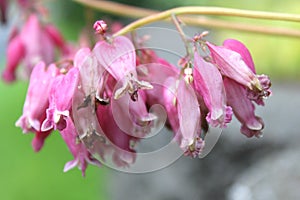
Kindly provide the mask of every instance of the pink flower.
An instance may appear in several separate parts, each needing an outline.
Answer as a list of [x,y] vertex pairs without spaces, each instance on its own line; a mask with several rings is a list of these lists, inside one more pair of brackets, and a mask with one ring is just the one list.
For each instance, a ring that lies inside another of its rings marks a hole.
[[208,115],[207,115],[206,119],[213,127],[220,126],[221,128],[226,127],[226,124],[230,122],[232,117],[232,111],[231,107],[226,106],[226,96],[222,77],[218,69],[212,64],[207,62],[199,55],[197,51],[194,54],[194,69],[193,75],[194,81],[193,81],[195,89],[202,97],[209,111]]
[[16,123],[16,125],[22,128],[24,133],[33,130],[40,131],[41,125],[41,121],[43,116],[44,116],[49,104],[48,99],[53,82],[58,74],[58,70],[56,66],[52,63],[47,69],[45,63],[39,62],[34,68],[30,77],[30,81],[25,102],[23,109],[23,113]]
[[28,18],[25,24],[20,31],[14,31],[9,42],[7,52],[7,64],[2,76],[6,82],[10,82],[15,80],[16,74],[16,70],[19,64],[23,64],[23,77],[29,77],[31,73],[33,68],[38,62],[42,61],[48,64],[54,61],[55,57],[55,47],[56,47],[63,52],[68,50],[67,49],[66,45],[63,45],[63,38],[55,28],[51,25],[43,25],[36,14],[31,14]]
[[158,118],[154,114],[148,113],[146,105],[146,101],[144,96],[143,91],[138,91],[139,98],[135,101],[132,101],[128,93],[124,95],[118,99],[112,99],[111,102],[112,111],[114,116],[114,120],[119,128],[124,132],[132,136],[140,138],[145,136],[150,133],[151,127],[151,122]]
[[[224,82],[229,105],[233,108],[233,111],[238,120],[242,123],[241,132],[248,137],[254,136],[259,137],[262,135],[262,131],[264,127],[263,120],[259,117],[255,116],[255,107],[251,101],[251,100],[255,101],[258,105],[264,105],[263,99],[271,94],[270,88],[271,84],[269,78],[264,75],[256,75],[262,87],[262,91],[256,90],[250,90],[239,84],[233,80],[224,77]],[[240,42],[233,39],[229,39],[224,41],[223,45],[227,48],[240,54],[242,59],[253,73],[257,73],[256,72],[253,61],[250,53],[248,49]]]
[[6,53],[7,55],[7,62],[6,67],[2,74],[2,76],[3,80],[7,82],[11,82],[15,80],[16,78],[16,69],[22,59],[24,58],[26,50],[21,38],[19,35],[17,35],[11,39],[8,45]]
[[224,78],[224,83],[226,91],[227,97],[227,102],[232,108],[234,113],[238,120],[242,123],[241,132],[248,137],[257,136],[257,137],[261,136],[262,132],[261,132],[264,127],[264,124],[261,118],[257,117],[254,112],[255,108],[253,104],[247,96],[247,92],[245,88],[241,85],[236,82],[235,81],[228,78]]
[[[267,75],[257,75],[257,77],[259,81],[262,88],[261,90],[250,90],[248,89],[247,93],[248,98],[254,101],[259,105],[264,105],[263,99],[271,95],[271,89],[270,91],[271,83]],[[227,48],[240,54],[243,60],[252,71],[252,72],[256,74],[255,66],[250,53],[248,49],[245,46],[245,45],[238,41],[233,39],[228,39],[224,41],[223,45]]]
[[137,89],[152,89],[152,85],[144,81],[137,80],[136,67],[136,58],[135,49],[131,41],[127,38],[123,36],[119,36],[115,38],[111,42],[103,41],[98,42],[95,46],[93,50],[94,53],[97,58],[99,63],[118,81],[122,81],[122,87],[115,91],[114,98],[117,99],[123,96],[127,92],[130,94],[133,100],[136,100]]
[[130,133],[123,132],[119,127],[115,120],[115,117],[112,112],[111,107],[111,106],[106,105],[108,106],[99,105],[97,108],[97,115],[99,123],[103,131],[103,132],[107,138],[112,149],[112,159],[117,166],[122,167],[129,166],[129,165],[134,163],[136,158],[136,156],[135,152],[131,147],[131,142],[133,142],[137,141],[137,138],[131,136]]
[[[201,127],[199,106],[197,98],[191,85],[187,84],[184,79],[180,78],[180,71],[169,63],[163,60],[157,60],[157,63],[144,64],[138,67],[138,75],[153,85],[153,89],[149,90],[145,90],[147,97],[147,104],[150,105],[160,104],[164,107],[167,113],[168,121],[175,134],[175,139],[180,145],[183,151],[187,151],[194,143],[197,139]],[[193,155],[188,153],[185,155]],[[156,116],[159,118],[162,116]]]
[[210,51],[211,56],[212,58],[212,62],[217,65],[222,74],[223,75],[230,78],[247,87],[251,90],[257,90],[261,91],[262,87],[257,77],[253,71],[247,65],[240,54],[237,52],[227,48],[223,46],[216,46],[208,42],[206,42],[207,45]]
[[184,79],[176,79],[173,77],[167,79],[165,83],[166,89],[163,96],[169,120],[171,124],[172,128],[176,135],[176,140],[180,142],[180,146],[184,151],[188,149],[190,145],[192,145],[200,132],[199,131],[201,126],[200,121],[200,111],[199,106],[196,95],[195,95],[194,91],[190,85],[186,83]]
[[66,143],[68,147],[74,158],[75,159],[65,164],[64,171],[65,172],[77,166],[82,171],[82,175],[85,176],[85,172],[88,164],[92,164],[100,167],[101,163],[92,156],[85,146],[78,138],[76,129],[71,118],[67,118],[66,121],[66,128],[60,131],[62,137]]
[[47,117],[43,123],[41,129],[42,131],[46,131],[54,128],[60,130],[64,129],[66,125],[66,118],[71,117],[70,114],[73,97],[78,85],[79,77],[79,72],[78,68],[73,67],[68,71],[66,75],[61,75],[57,76],[53,82],[49,98],[49,108],[46,109]]

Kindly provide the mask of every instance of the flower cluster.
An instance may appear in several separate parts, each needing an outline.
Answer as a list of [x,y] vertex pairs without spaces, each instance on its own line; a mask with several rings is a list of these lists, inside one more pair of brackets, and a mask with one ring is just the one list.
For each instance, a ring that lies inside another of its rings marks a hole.
[[[57,28],[52,24],[43,22],[43,12],[38,10],[41,8],[36,8],[34,1],[26,0],[17,0],[20,7],[24,12],[25,24],[21,27],[14,27],[11,32],[6,52],[7,56],[6,65],[5,69],[2,73],[3,81],[10,82],[16,81],[17,69],[20,64],[23,66],[20,73],[24,78],[29,78],[33,68],[39,61],[43,61],[48,64],[53,63],[56,59],[57,49],[61,57],[68,58],[72,52],[68,44],[65,42],[63,37]],[[0,7],[3,11],[3,16],[2,20],[5,20],[5,12],[7,4],[5,0],[0,1]]]
[[[7,50],[7,63],[2,75],[5,81],[10,82],[16,80],[16,71],[19,64],[23,65],[23,75],[30,77],[30,81],[23,109],[23,113],[16,123],[25,133],[31,132],[35,134],[32,144],[33,148],[36,152],[41,150],[47,137],[54,131],[58,131],[75,159],[65,165],[64,172],[77,166],[84,175],[88,164],[101,166],[104,162],[108,161],[119,167],[125,167],[135,163],[138,155],[136,145],[146,137],[160,130],[162,123],[174,132],[174,138],[184,155],[194,157],[200,156],[205,144],[205,135],[209,133],[209,127],[225,128],[234,114],[241,124],[241,132],[248,137],[260,137],[264,126],[263,120],[255,114],[255,104],[264,106],[264,101],[271,93],[270,89],[271,83],[267,75],[257,75],[252,58],[248,49],[239,41],[232,39],[225,40],[222,46],[215,45],[203,39],[204,34],[196,36],[186,44],[188,55],[182,57],[177,67],[163,58],[159,57],[154,50],[146,48],[142,42],[138,42],[139,38],[126,36],[110,36],[106,22],[102,20],[96,22],[93,27],[99,39],[93,46],[81,48],[72,48],[66,43],[56,27],[51,24],[44,23],[37,9],[30,9],[35,11],[27,13],[26,22],[23,27],[14,29],[10,38]],[[0,7],[2,11],[2,21],[5,21],[6,0],[0,0]],[[17,1],[25,7],[33,7],[33,1]],[[60,53],[60,61],[56,62],[56,52]],[[163,111],[154,107],[159,104]],[[32,40],[27,40],[29,34]]]

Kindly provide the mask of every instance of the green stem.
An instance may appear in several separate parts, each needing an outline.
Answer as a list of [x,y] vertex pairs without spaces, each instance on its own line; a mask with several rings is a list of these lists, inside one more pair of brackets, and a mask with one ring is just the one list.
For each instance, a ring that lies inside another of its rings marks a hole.
[[272,20],[289,21],[296,22],[300,22],[300,15],[290,14],[276,13],[259,11],[255,11],[236,9],[227,8],[211,7],[207,7],[191,6],[189,7],[181,7],[175,8],[168,10],[155,14],[142,18],[128,25],[115,34],[114,33],[114,37],[119,35],[123,35],[135,29],[151,23],[169,18],[173,14],[178,15],[176,16],[183,15],[209,15],[228,16],[259,19]]
[[[294,21],[299,21],[300,15],[290,14],[275,13],[255,11],[233,9],[212,7],[192,7],[196,9],[201,8],[196,14],[201,16],[181,16],[180,19],[184,22],[190,25],[202,26],[207,28],[222,29],[255,33],[267,35],[271,35],[291,37],[298,38],[300,37],[300,30],[282,27],[261,25],[257,24],[231,21],[230,22],[220,19],[210,19],[207,17],[203,16],[204,14],[209,15],[220,15],[242,17],[247,17],[263,19],[281,20]],[[133,29],[150,23],[155,21],[164,20],[168,19],[173,11],[167,11],[167,13],[161,14],[157,16],[152,17],[160,12],[159,11],[127,5],[111,1],[101,0],[72,0],[74,1],[88,7],[112,14],[129,18],[141,18],[142,21],[138,21],[132,25],[127,26],[125,30],[121,30],[117,35],[125,34]],[[148,21],[148,15],[152,21]],[[189,7],[182,7],[185,8],[191,8]],[[177,11],[180,8],[176,8]]]
[[186,54],[188,54],[185,56],[190,56],[190,52],[187,39],[186,40],[186,36],[182,29],[180,24],[177,18],[174,14],[171,15],[172,19],[172,20],[176,27],[177,31],[178,31],[181,38],[184,44],[186,50]]

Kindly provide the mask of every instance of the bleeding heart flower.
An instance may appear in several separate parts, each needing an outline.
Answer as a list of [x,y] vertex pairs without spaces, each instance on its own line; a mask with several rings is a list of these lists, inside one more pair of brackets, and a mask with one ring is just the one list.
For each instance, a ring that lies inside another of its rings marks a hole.
[[45,63],[41,62],[34,67],[34,69],[32,72],[25,102],[23,109],[23,113],[16,123],[16,125],[22,128],[24,133],[32,130],[41,131],[41,123],[40,121],[42,117],[41,116],[45,115],[46,110],[49,104],[48,97],[49,97],[52,84],[59,72],[56,66],[52,63],[50,66],[46,67]]
[[209,123],[214,127],[219,126],[222,128],[226,127],[226,124],[230,122],[232,118],[232,109],[226,105],[226,96],[222,77],[218,69],[212,64],[207,62],[199,55],[197,51],[194,54],[194,70],[193,75],[194,81],[193,81],[195,89],[202,97],[206,105],[209,110],[209,112],[206,118]]

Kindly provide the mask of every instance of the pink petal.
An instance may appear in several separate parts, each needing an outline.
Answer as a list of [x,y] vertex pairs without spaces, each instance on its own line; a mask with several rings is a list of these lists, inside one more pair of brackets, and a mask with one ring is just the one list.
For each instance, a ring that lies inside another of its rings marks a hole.
[[258,80],[255,75],[251,70],[246,64],[240,54],[236,52],[221,46],[216,46],[208,42],[207,41],[207,45],[211,53],[212,58],[214,63],[216,64],[223,75],[228,77],[249,88],[249,89],[253,89],[253,86],[259,89],[261,88],[261,87]]
[[228,103],[232,108],[234,113],[237,118],[242,124],[241,132],[247,136],[251,138],[254,134],[256,136],[260,136],[261,132],[264,127],[263,121],[258,117],[254,114],[255,108],[253,104],[247,97],[247,93],[246,88],[232,80],[225,78],[224,83],[226,90],[227,97]]
[[231,113],[232,115],[231,109],[226,107],[226,98],[224,86],[222,77],[218,69],[212,64],[207,62],[195,51],[194,58],[194,70],[193,75],[194,79],[193,83],[196,90],[202,97],[207,107],[210,111],[207,116],[207,120],[211,125],[215,126],[226,127],[226,123],[229,123],[231,120]]
[[243,60],[246,64],[252,71],[254,73],[256,73],[254,63],[251,55],[250,52],[244,44],[237,40],[233,39],[228,39],[223,42],[223,46],[227,48],[240,54]]
[[16,75],[15,75],[18,65],[21,61],[25,54],[25,48],[23,43],[20,37],[19,36],[15,36],[15,37],[11,39],[8,45],[7,50],[7,62],[5,70],[3,71],[2,78],[7,82],[11,82],[15,80],[16,79]]
[[176,95],[177,101],[178,116],[179,120],[180,127],[179,127],[183,138],[182,140],[181,147],[185,147],[192,144],[197,134],[198,129],[201,125],[200,124],[200,111],[199,106],[196,95],[195,95],[194,91],[191,86],[187,84],[184,80],[179,80],[178,90]]
[[45,63],[41,62],[35,66],[32,72],[25,102],[23,109],[23,114],[20,118],[16,123],[16,125],[21,127],[25,133],[26,132],[29,131],[32,126],[36,131],[40,131],[40,127],[36,127],[37,123],[41,118],[41,117],[45,115],[46,110],[49,104],[48,99],[52,85],[53,81],[58,74],[58,70],[55,65],[51,65],[46,69]]
[[115,38],[114,38],[112,42],[110,43],[106,41],[101,41],[96,44],[93,50],[93,51],[99,62],[116,80],[121,80],[122,78],[130,73],[135,73],[135,69],[136,59],[135,49],[131,41],[127,38],[123,36],[119,36]]

